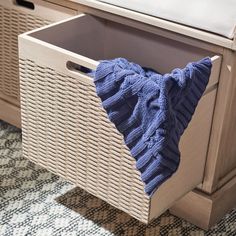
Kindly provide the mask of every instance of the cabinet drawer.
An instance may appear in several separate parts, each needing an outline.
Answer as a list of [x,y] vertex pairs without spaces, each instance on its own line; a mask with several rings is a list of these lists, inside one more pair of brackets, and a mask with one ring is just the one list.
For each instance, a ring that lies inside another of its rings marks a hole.
[[76,14],[76,11],[64,7],[56,6],[55,4],[47,3],[41,0],[30,0],[31,3],[26,6],[19,4],[14,0],[5,0],[0,2],[0,71],[0,99],[6,100],[9,102],[19,106],[19,86],[18,63],[18,47],[17,43],[18,35],[25,32],[50,24],[53,22],[60,21],[67,18],[71,17]]
[[[178,199],[202,182],[215,99],[220,66],[221,57],[214,55],[210,52],[179,43],[126,25],[83,14],[70,19],[19,36],[21,95],[23,138],[23,152],[25,157],[74,183],[78,186],[138,219],[146,223],[166,210]],[[139,173],[135,168],[135,161],[130,155],[128,150],[123,143],[123,138],[109,121],[105,112],[101,107],[99,98],[97,97],[92,79],[81,71],[81,67],[95,69],[98,64],[98,60],[119,57],[124,57],[139,64],[155,69],[161,73],[165,73],[176,67],[184,67],[188,62],[197,60],[205,56],[212,56],[213,66],[208,89],[199,103],[194,116],[181,141],[181,161],[177,172],[159,188],[150,199],[144,192],[144,186],[140,179]]]

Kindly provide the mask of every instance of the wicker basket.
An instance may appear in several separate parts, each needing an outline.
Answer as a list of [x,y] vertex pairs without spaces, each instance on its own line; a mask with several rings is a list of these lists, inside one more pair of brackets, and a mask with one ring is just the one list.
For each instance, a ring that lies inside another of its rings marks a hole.
[[[195,60],[208,54],[210,52],[204,51],[199,54],[197,49],[190,46],[179,44],[161,37],[117,23],[86,15],[79,16],[20,36],[20,71],[23,138],[23,152],[25,157],[72,182],[96,196],[104,200],[141,221],[146,223],[163,212],[182,196],[196,186],[202,181],[209,137],[216,92],[215,86],[218,80],[220,58],[216,56],[212,59],[214,63],[212,75],[206,95],[202,98],[195,115],[181,142],[181,164],[176,174],[162,185],[150,199],[144,192],[144,186],[135,167],[135,162],[123,142],[123,138],[109,121],[105,112],[101,107],[99,98],[97,97],[92,79],[80,71],[81,66],[95,69],[99,59],[123,56],[142,64],[166,73],[173,66],[181,66],[190,60]],[[167,55],[173,55],[167,60],[161,60],[157,63],[158,57],[163,49]],[[143,45],[144,51],[140,50],[139,45]]]
[[61,7],[55,7],[55,5],[50,4],[40,0],[31,0],[35,9],[31,9],[18,5],[15,0],[5,0],[0,2],[0,98],[7,100],[16,105],[19,106],[20,101],[19,90],[18,55],[18,35],[24,32],[41,27],[50,23],[64,19],[76,14],[75,12]]

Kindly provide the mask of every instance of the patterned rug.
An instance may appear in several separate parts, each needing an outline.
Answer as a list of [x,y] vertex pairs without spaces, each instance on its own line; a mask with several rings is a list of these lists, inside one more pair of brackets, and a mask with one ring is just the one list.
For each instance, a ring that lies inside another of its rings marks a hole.
[[21,130],[0,121],[0,236],[153,236],[162,235],[166,236],[177,235],[189,235],[193,236],[204,235],[236,235],[236,208],[228,214],[214,227],[208,231],[202,230],[191,224],[172,215],[167,212],[148,225],[144,225],[126,214],[116,209],[79,188],[77,188],[72,184],[23,158],[21,150]]

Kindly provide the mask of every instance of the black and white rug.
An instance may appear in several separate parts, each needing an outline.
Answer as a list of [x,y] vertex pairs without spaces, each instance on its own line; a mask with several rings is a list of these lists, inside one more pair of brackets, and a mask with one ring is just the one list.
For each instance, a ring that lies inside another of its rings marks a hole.
[[214,227],[208,231],[202,230],[191,224],[172,215],[167,212],[147,226],[141,223],[122,212],[82,190],[78,188],[61,178],[34,164],[22,157],[21,146],[21,134],[20,130],[1,121],[0,122],[0,236],[156,236],[189,235],[193,236],[204,235],[223,235],[236,235],[236,208],[228,214]]

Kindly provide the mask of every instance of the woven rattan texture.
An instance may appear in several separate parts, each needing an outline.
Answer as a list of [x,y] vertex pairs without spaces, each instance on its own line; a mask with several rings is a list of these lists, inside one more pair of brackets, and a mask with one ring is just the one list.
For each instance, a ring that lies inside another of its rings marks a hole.
[[124,146],[122,137],[108,119],[105,112],[101,107],[99,99],[96,94],[94,85],[86,84],[78,79],[65,75],[60,74],[56,71],[46,67],[42,67],[31,61],[20,59],[21,93],[22,118],[23,136],[23,148],[25,157],[72,182],[96,196],[106,201],[112,205],[126,212],[137,219],[147,222],[149,209],[149,200],[144,191],[144,187],[139,174],[135,167],[135,161],[129,154],[129,150]]
[[18,35],[27,31],[46,25],[50,23],[50,21],[43,19],[32,14],[27,14],[17,10],[8,8],[1,5],[0,2],[0,94],[6,95],[16,100],[16,103],[19,103],[19,91],[18,58],[18,44],[17,39]]

